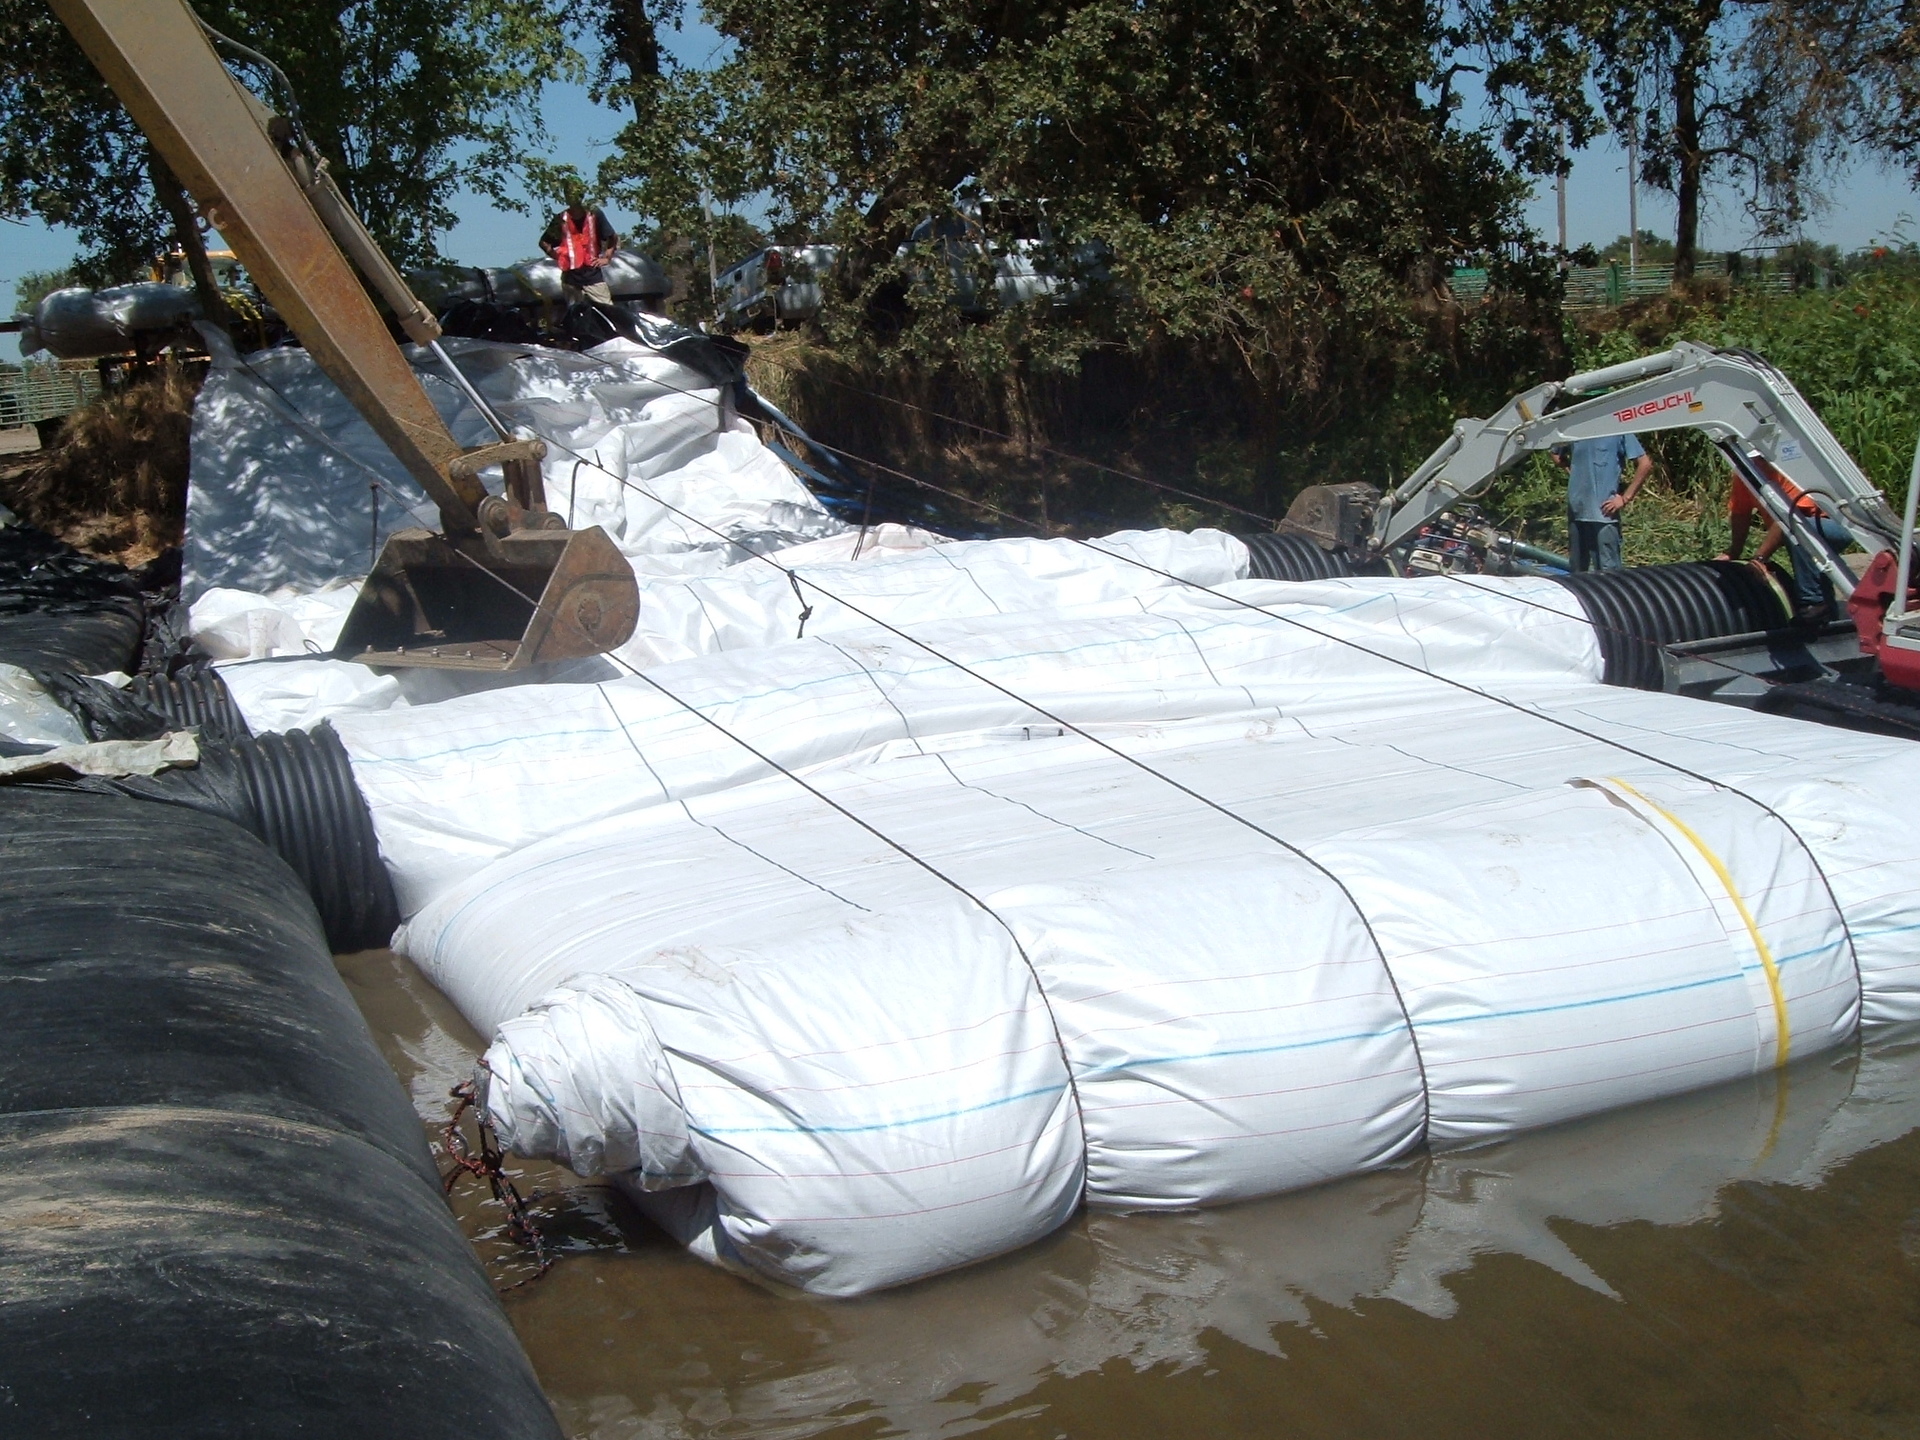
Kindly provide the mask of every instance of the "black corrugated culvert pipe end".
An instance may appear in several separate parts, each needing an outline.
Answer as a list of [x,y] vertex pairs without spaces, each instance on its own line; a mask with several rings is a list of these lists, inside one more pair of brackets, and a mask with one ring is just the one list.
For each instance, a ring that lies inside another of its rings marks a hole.
[[288,863],[310,893],[333,951],[341,953],[387,945],[400,920],[390,878],[381,860],[371,818],[354,778],[346,750],[328,723],[310,732],[298,730],[238,740],[229,745],[203,744],[198,766],[152,776],[83,784],[83,788],[108,789],[223,816],[259,837]]
[[1325,550],[1303,534],[1259,532],[1238,536],[1249,550],[1249,578],[1261,580],[1310,581],[1352,576],[1357,572],[1345,552]]
[[255,832],[285,859],[306,884],[336,952],[387,945],[400,920],[390,878],[380,858],[372,820],[355,781],[346,750],[330,724],[311,731],[297,730],[238,741],[227,750],[242,778],[259,824]]
[[1666,645],[1769,630],[1785,625],[1790,615],[1781,591],[1747,564],[1723,561],[1704,561],[1580,573],[1552,577],[1576,596],[1596,633],[1605,662],[1604,681],[1610,684],[1650,690],[1662,689],[1661,649]]

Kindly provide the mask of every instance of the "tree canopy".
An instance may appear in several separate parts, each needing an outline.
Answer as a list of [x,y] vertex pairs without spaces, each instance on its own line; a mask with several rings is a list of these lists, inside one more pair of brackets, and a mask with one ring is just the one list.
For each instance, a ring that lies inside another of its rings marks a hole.
[[1920,169],[1920,5],[1902,0],[1619,0],[1461,0],[1451,30],[1459,43],[1486,56],[1488,95],[1506,117],[1504,140],[1523,168],[1546,175],[1567,164],[1562,138],[1575,150],[1608,128],[1638,144],[1641,180],[1676,197],[1675,273],[1691,274],[1707,187],[1719,176],[1739,186],[1747,212],[1765,235],[1793,236],[1820,202],[1821,176],[1863,147]]
[[1099,272],[1105,302],[1097,315],[1024,308],[988,326],[961,324],[950,304],[911,305],[902,343],[950,351],[1057,342],[1067,355],[1095,344],[1195,337],[1227,345],[1267,381],[1308,388],[1403,333],[1404,310],[1455,257],[1517,254],[1527,236],[1518,211],[1526,189],[1485,139],[1458,126],[1440,58],[1443,33],[1436,10],[1416,0],[1357,6],[1325,0],[1041,0],[1018,7],[978,0],[858,0],[819,5],[780,0],[707,0],[706,15],[733,45],[717,68],[667,74],[660,119],[681,129],[648,136],[646,163],[627,163],[623,198],[671,228],[690,228],[702,192],[728,205],[763,196],[776,234],[829,236],[844,245],[864,304],[891,287],[935,301],[947,269],[933,252],[897,256],[918,221],[951,212],[958,192],[992,200],[1000,213],[1044,213],[1054,268]]
[[[237,0],[199,0],[195,8],[211,26],[274,59],[296,86],[302,118],[347,193],[388,251],[405,262],[436,258],[435,237],[455,221],[449,202],[463,185],[517,209],[511,181],[539,129],[537,101],[541,87],[576,63],[555,10],[544,0],[280,0],[270,5]],[[75,269],[95,281],[123,280],[140,274],[155,254],[170,247],[177,228],[156,182],[155,159],[143,136],[42,0],[0,0],[0,215],[74,227],[84,248]],[[271,103],[286,104],[250,63],[235,67]]]

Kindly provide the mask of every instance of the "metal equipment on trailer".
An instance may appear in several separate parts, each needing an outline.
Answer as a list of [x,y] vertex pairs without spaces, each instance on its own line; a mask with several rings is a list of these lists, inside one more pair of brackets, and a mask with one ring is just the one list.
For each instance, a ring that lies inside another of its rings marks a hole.
[[[513,435],[439,347],[440,328],[370,236],[294,118],[273,114],[231,75],[186,0],[52,0],[52,7],[282,319],[440,510],[442,533],[408,529],[391,536],[341,634],[335,656],[372,665],[511,671],[539,662],[581,658],[614,649],[632,635],[639,592],[631,568],[602,528],[572,531],[546,505],[539,467],[543,443]],[[498,437],[495,443],[466,449],[449,432],[360,277],[384,300],[408,338],[433,352]],[[481,475],[497,467],[505,478],[501,494],[489,493]]]

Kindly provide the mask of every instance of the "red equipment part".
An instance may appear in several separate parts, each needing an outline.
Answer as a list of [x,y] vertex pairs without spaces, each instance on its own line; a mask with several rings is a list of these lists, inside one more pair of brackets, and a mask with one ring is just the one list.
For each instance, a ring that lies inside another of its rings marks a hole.
[[1895,597],[1900,556],[1894,551],[1882,551],[1873,558],[1847,602],[1848,611],[1856,629],[1862,651],[1878,660],[1884,678],[1891,684],[1900,688],[1920,692],[1920,652],[1901,645],[1885,643],[1884,620]]

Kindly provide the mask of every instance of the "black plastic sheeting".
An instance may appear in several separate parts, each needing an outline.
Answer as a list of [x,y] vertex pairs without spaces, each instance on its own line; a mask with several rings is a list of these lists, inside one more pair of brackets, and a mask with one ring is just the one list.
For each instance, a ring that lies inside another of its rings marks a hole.
[[196,728],[203,742],[229,743],[249,737],[250,731],[222,678],[213,669],[183,672],[174,676],[138,676],[123,689],[73,672],[34,669],[34,675],[48,695],[76,718],[89,741],[154,739],[172,730]]
[[1356,572],[1345,552],[1325,550],[1305,535],[1259,532],[1239,536],[1249,549],[1249,578],[1262,580],[1307,581],[1353,576]]
[[1703,561],[1580,573],[1551,577],[1574,593],[1594,628],[1605,660],[1604,681],[1612,685],[1651,690],[1662,689],[1661,650],[1665,645],[1775,629],[1787,623],[1789,612],[1780,591],[1745,563]]
[[138,575],[122,567],[88,557],[40,531],[18,524],[0,526],[0,662],[35,670],[44,669],[96,674],[116,670],[131,672],[139,663],[144,638],[146,608]]
[[0,1061],[0,1433],[41,1436],[246,1437],[349,1434],[360,1440],[553,1440],[560,1432],[484,1273],[442,1199],[419,1122],[346,992],[298,879],[254,838],[224,820],[111,795],[12,786],[0,793],[0,991],[8,997],[8,1039]]
[[225,745],[202,745],[199,765],[146,777],[74,781],[71,788],[119,794],[181,806],[232,821],[262,840],[287,863],[306,888],[334,951],[343,953],[386,945],[400,920],[390,878],[381,860],[371,818],[356,784],[346,751],[330,724],[312,730],[274,733]]
[[1757,699],[1755,708],[1768,713],[1812,719],[1827,724],[1906,739],[1920,739],[1920,700],[1876,677],[1865,683],[1836,678],[1773,685]]

